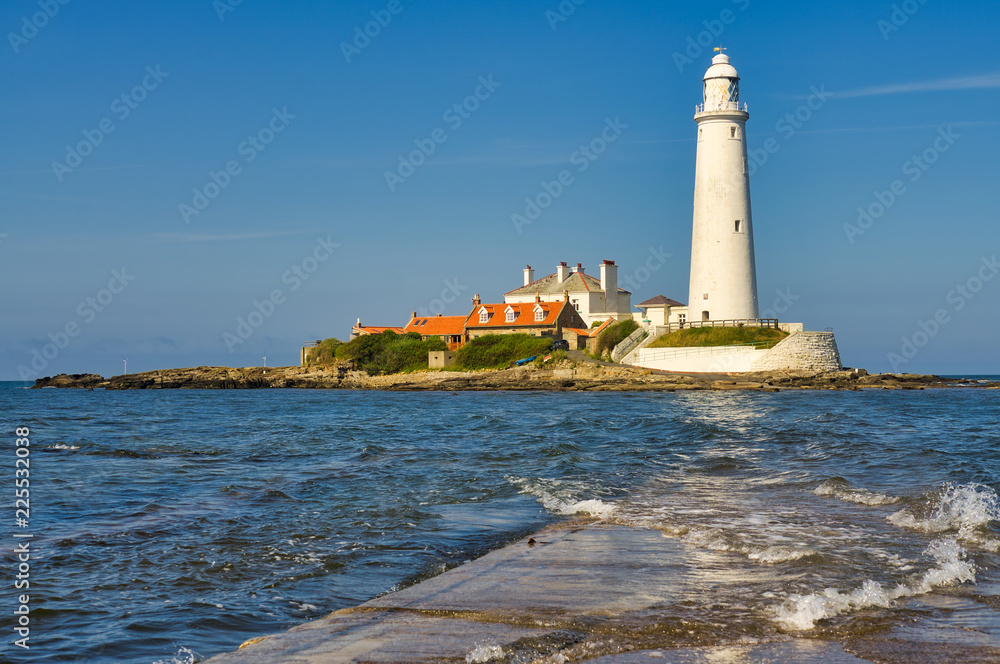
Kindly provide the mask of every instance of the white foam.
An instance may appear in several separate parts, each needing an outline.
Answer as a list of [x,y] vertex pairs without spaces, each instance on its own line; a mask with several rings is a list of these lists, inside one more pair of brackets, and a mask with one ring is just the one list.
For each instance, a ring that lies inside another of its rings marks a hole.
[[929,593],[935,587],[964,582],[975,582],[975,566],[966,560],[966,552],[954,538],[933,541],[924,552],[934,558],[936,565],[922,574],[913,575],[904,582],[888,590],[874,580],[865,580],[860,588],[847,593],[842,593],[832,588],[808,595],[793,594],[774,610],[775,619],[785,627],[794,630],[808,630],[814,627],[816,621],[871,607],[890,608],[897,599]]
[[613,514],[616,508],[613,503],[607,503],[598,499],[581,500],[581,501],[562,500],[548,494],[538,496],[545,508],[552,512],[563,515],[587,514],[602,519],[607,519]]
[[616,504],[596,499],[577,500],[569,495],[577,492],[567,488],[564,484],[553,480],[536,480],[507,476],[507,480],[519,487],[521,493],[529,494],[536,497],[546,510],[556,514],[565,515],[587,514],[602,519],[609,519],[616,510]]
[[814,550],[807,548],[795,548],[783,546],[769,546],[764,548],[749,551],[746,555],[751,560],[770,564],[774,564],[793,561],[816,554]]
[[825,480],[813,492],[818,496],[831,496],[847,502],[871,506],[889,505],[899,502],[900,498],[866,490],[843,485],[842,483],[832,480]]
[[989,548],[1000,543],[995,540],[986,538],[975,532],[992,521],[1000,520],[1000,502],[995,491],[981,484],[956,485],[949,483],[943,485],[938,495],[927,502],[933,506],[926,515],[915,514],[912,509],[906,508],[887,517],[889,522],[898,526],[929,533],[956,532],[959,539],[983,545]]
[[506,653],[502,647],[493,645],[491,646],[481,646],[476,647],[473,651],[466,656],[465,661],[469,664],[484,664],[493,661],[502,660],[506,658]]
[[661,528],[665,535],[679,536],[683,541],[698,547],[714,551],[736,553],[746,556],[751,561],[769,564],[775,564],[792,561],[814,555],[815,551],[807,547],[793,547],[777,545],[752,545],[731,537],[723,530],[711,528],[679,528],[667,529]]
[[62,443],[57,443],[48,447],[45,449],[66,450],[79,450],[80,448],[79,446],[75,446],[69,445]]
[[202,656],[188,648],[181,646],[176,655],[169,659],[161,659],[154,662],[153,664],[194,664],[194,663],[202,660]]

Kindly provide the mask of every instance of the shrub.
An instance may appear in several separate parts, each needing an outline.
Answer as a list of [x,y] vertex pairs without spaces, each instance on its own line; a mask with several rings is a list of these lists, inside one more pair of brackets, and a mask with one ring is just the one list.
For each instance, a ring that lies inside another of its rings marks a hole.
[[491,369],[507,367],[513,362],[550,351],[554,339],[550,337],[537,337],[525,334],[510,334],[508,335],[486,335],[472,340],[456,352],[456,366],[466,369]]
[[336,359],[336,350],[343,342],[335,338],[330,338],[322,341],[316,346],[307,350],[306,361],[306,365],[327,365],[335,363]]
[[609,352],[625,339],[639,328],[638,322],[630,318],[619,322],[613,323],[603,330],[598,337],[596,348],[596,353],[598,357],[602,357],[605,352]]
[[336,355],[338,359],[354,361],[358,369],[365,371],[371,375],[398,373],[424,369],[428,367],[427,357],[429,352],[447,350],[447,344],[438,337],[433,337],[424,342],[418,333],[397,334],[390,329],[378,335],[365,335],[336,347]]

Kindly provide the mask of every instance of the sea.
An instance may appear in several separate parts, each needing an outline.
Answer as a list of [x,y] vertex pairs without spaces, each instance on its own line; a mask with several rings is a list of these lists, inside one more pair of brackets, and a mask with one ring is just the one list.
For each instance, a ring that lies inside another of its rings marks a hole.
[[[690,553],[686,596],[663,600],[700,627],[705,645],[827,634],[842,637],[887,629],[1000,647],[1000,391],[961,388],[896,391],[677,392],[669,393],[473,392],[412,393],[334,390],[246,390],[108,391],[27,389],[27,383],[0,383],[0,492],[6,494],[3,537],[0,657],[3,661],[188,664],[237,648],[247,638],[274,633],[427,579],[554,523],[582,516],[661,532]],[[16,514],[15,491],[27,488],[28,514]]]

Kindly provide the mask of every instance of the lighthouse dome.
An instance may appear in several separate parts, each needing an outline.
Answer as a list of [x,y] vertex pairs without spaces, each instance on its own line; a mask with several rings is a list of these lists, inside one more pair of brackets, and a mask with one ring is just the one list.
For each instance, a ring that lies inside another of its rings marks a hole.
[[714,57],[712,61],[712,65],[705,73],[704,80],[719,78],[739,79],[739,76],[735,68],[731,65],[729,56],[724,54],[719,54]]
[[732,66],[728,55],[720,53],[713,58],[712,63],[704,77],[703,104],[698,111],[720,111],[739,110],[740,94],[740,80],[736,69]]

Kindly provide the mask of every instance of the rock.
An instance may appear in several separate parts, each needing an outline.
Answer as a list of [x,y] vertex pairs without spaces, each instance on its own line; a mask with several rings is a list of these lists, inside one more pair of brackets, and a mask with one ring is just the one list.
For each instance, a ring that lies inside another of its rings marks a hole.
[[59,374],[53,377],[38,378],[35,382],[34,388],[54,387],[63,388],[92,388],[98,386],[105,381],[103,377],[97,374]]
[[39,379],[34,387],[130,389],[269,389],[273,388],[366,389],[405,391],[526,391],[628,391],[725,390],[778,391],[790,389],[917,389],[953,386],[956,381],[947,381],[935,376],[878,374],[872,375],[862,370],[846,370],[826,372],[781,370],[727,375],[671,374],[622,365],[573,364],[567,360],[544,368],[522,367],[490,371],[423,371],[400,375],[370,376],[347,363],[324,367],[233,368],[204,366],[192,368],[162,370],[104,378],[95,374],[62,375]]

